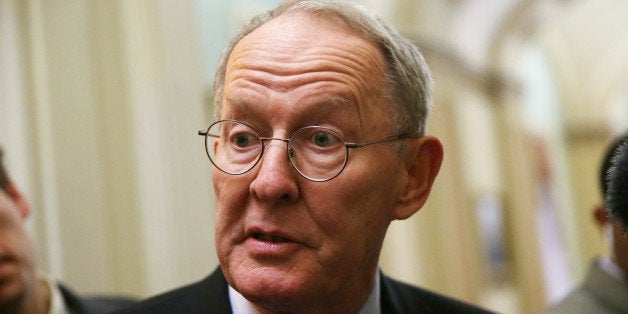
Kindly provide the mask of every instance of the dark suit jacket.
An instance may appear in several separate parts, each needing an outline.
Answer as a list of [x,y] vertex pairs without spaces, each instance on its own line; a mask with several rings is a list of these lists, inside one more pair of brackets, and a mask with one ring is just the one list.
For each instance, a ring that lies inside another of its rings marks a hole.
[[[219,267],[212,274],[201,281],[148,299],[120,313],[142,313],[161,314],[184,313],[188,314],[197,313],[228,314],[232,312],[229,299],[227,283]],[[383,314],[394,313],[406,314],[417,313],[491,313],[487,311],[459,301],[396,281],[381,274],[381,305]]]
[[62,284],[58,284],[66,306],[70,314],[101,314],[110,313],[130,306],[138,302],[131,298],[121,297],[97,296],[85,297],[79,296]]

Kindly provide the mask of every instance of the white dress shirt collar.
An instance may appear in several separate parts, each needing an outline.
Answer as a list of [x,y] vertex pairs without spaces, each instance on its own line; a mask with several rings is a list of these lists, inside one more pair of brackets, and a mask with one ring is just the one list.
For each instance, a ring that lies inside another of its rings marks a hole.
[[57,284],[53,283],[53,281],[46,276],[40,276],[40,280],[46,283],[49,288],[50,294],[50,301],[49,310],[48,314],[65,314],[69,313],[66,306],[62,293]]

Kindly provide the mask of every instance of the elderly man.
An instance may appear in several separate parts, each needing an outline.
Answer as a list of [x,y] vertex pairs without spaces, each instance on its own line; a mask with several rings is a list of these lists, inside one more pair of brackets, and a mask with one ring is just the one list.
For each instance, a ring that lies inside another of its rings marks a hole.
[[418,211],[425,203],[443,158],[442,146],[438,139],[424,135],[425,122],[431,101],[429,70],[416,47],[362,8],[354,4],[335,1],[289,1],[272,11],[254,19],[229,45],[218,68],[214,87],[216,122],[200,134],[205,136],[207,153],[213,165],[213,183],[216,196],[216,244],[220,268],[203,281],[150,299],[131,311],[141,313],[469,313],[484,311],[465,303],[395,281],[378,271],[378,259],[387,228],[392,221],[406,219]]
[[60,284],[38,275],[36,265],[36,253],[34,245],[26,229],[25,220],[30,215],[30,208],[25,198],[10,179],[3,165],[2,158],[2,150],[0,150],[0,314],[63,314],[72,313],[76,314],[107,313],[135,303],[130,299],[124,298],[96,297],[84,298],[76,295],[67,288]]

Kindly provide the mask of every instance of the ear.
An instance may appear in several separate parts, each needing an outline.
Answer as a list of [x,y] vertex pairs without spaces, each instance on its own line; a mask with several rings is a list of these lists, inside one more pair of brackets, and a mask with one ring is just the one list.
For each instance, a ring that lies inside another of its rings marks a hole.
[[422,208],[426,201],[430,192],[431,188],[440,168],[443,158],[443,148],[441,143],[436,137],[426,136],[409,142],[406,148],[406,162],[405,174],[407,177],[405,189],[398,201],[394,214],[394,218],[400,220],[408,218]]
[[30,213],[30,206],[28,202],[21,192],[11,180],[8,183],[7,193],[10,199],[13,201],[20,212],[20,216],[24,219],[28,217]]
[[597,206],[594,209],[593,213],[594,219],[599,227],[602,228],[605,224],[609,223],[608,213],[604,206],[604,205],[601,204]]

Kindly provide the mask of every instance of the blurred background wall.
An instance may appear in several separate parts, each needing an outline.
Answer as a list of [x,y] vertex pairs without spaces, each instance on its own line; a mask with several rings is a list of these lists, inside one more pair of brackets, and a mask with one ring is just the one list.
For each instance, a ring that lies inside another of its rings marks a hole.
[[[195,132],[211,123],[210,93],[215,64],[229,37],[249,18],[278,4],[277,0],[133,0],[0,0],[0,140],[12,175],[30,199],[35,210],[29,225],[39,244],[41,267],[83,293],[124,293],[143,297],[202,278],[217,265],[213,241],[213,194],[211,190],[210,165],[204,152],[203,141]],[[628,10],[628,1],[612,0],[359,0],[421,46],[436,80],[435,105],[428,132],[441,138],[445,146],[445,161],[427,206],[408,221],[392,223],[381,261],[382,270],[395,277],[506,313],[538,313],[549,303],[559,299],[581,279],[592,258],[605,252],[606,246],[592,219],[592,209],[600,200],[598,172],[603,152],[612,138],[628,128]]]

